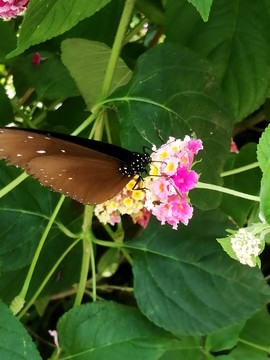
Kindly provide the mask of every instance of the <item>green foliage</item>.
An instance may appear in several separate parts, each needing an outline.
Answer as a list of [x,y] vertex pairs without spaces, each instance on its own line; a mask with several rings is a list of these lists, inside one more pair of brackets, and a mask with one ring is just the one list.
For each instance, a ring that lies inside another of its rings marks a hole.
[[[270,41],[269,37],[270,7],[265,1],[239,0],[136,0],[75,0],[31,0],[24,15],[8,21],[0,20],[0,126],[10,125],[93,137],[115,143],[133,151],[142,152],[143,147],[161,146],[171,136],[182,139],[187,135],[202,140],[203,148],[195,158],[193,169],[200,175],[198,187],[189,193],[194,215],[187,227],[180,223],[176,231],[152,218],[145,229],[126,217],[115,227],[101,224],[92,214],[92,209],[52,192],[30,177],[23,180],[22,170],[0,163],[0,330],[0,359],[113,359],[186,360],[215,359],[268,359],[270,344],[270,319],[266,307],[270,294],[264,275],[269,277],[269,257],[270,191],[270,137],[267,110],[264,106],[269,93],[270,67]],[[266,243],[266,249],[261,255],[261,269],[240,264],[226,235],[253,223],[262,229],[260,236]],[[229,153],[232,137],[240,149],[238,153]],[[59,346],[48,333],[57,328]],[[34,65],[32,61],[34,53],[40,54],[40,64]],[[15,311],[14,299],[19,299],[23,309]]]
[[261,170],[262,170],[264,173],[268,165],[268,161],[270,157],[270,126],[268,126],[265,130],[260,139],[257,149],[257,155]]
[[[189,226],[181,231],[181,241],[178,233],[165,227],[160,230],[154,221],[149,225],[140,238],[132,242],[130,246],[134,254],[134,292],[138,305],[143,313],[159,326],[176,334],[193,335],[211,333],[225,327],[238,323],[260,309],[269,297],[269,292],[261,275],[248,268],[244,268],[238,263],[229,259],[216,242],[212,239],[219,234],[224,234],[227,223],[224,218],[215,212],[206,212],[202,214],[197,212]],[[244,304],[241,298],[236,297],[231,301],[237,291],[246,299]],[[215,304],[222,304],[222,313],[219,308],[215,308]],[[215,318],[215,322],[206,321],[211,317]],[[209,229],[202,233],[202,227]],[[192,251],[196,246],[196,252]],[[211,257],[211,262],[207,261]]]
[[[76,82],[79,89],[89,109],[96,102],[101,91],[105,72],[108,64],[111,53],[111,49],[105,44],[99,42],[91,41],[84,39],[67,39],[62,42],[62,60],[64,64],[70,72]],[[111,88],[112,91],[125,84],[130,80],[131,72],[122,59],[119,57],[117,66],[115,70],[114,76]],[[90,83],[92,87],[88,87]]]
[[[178,356],[185,356],[186,353],[192,353],[195,359],[199,357],[199,352],[198,342],[194,339],[184,337],[180,339],[173,337],[168,333],[149,322],[137,309],[110,302],[100,302],[95,304],[89,304],[83,305],[79,308],[72,309],[61,318],[58,325],[59,340],[62,345],[62,357],[71,356],[75,356],[80,359],[96,358],[101,359],[109,356],[113,359],[124,358],[128,357],[135,360],[142,356],[145,359],[159,359],[171,351],[174,350]],[[97,337],[95,329],[99,329],[99,336]],[[78,330],[74,337],[74,327]]]
[[209,17],[210,9],[212,5],[213,0],[202,1],[198,0],[200,1],[193,0],[189,0],[190,3],[193,4],[196,9],[197,9],[201,16],[204,21],[207,21]]
[[267,30],[270,15],[267,3],[263,1],[243,0],[229,0],[225,2],[221,0],[214,0],[209,21],[203,22],[196,10],[185,0],[169,0],[165,28],[167,41],[174,42],[190,48],[209,60],[214,69],[216,75],[234,114],[237,122],[241,120],[260,106],[263,102],[268,93],[269,79],[269,65],[270,56],[269,43],[269,34]]
[[20,322],[16,319],[8,308],[4,303],[0,302],[0,316],[1,320],[0,341],[0,355],[2,359],[9,359],[20,360],[24,359],[39,360],[41,359],[35,346],[26,330]]
[[17,49],[12,52],[9,56],[16,56],[33,45],[46,41],[67,31],[84,19],[92,15],[99,10],[109,2],[109,0],[92,0],[90,4],[87,0],[81,0],[74,3],[68,3],[64,0],[51,1],[35,0],[30,3],[27,9],[18,41]]
[[[247,170],[246,171],[223,177],[224,181],[223,185],[228,188],[233,189],[254,195],[259,195],[260,189],[260,182],[262,174],[259,168],[255,167]],[[232,197],[229,195],[224,195],[222,199],[221,206],[222,210],[232,218],[237,224],[240,227],[244,226],[245,222],[253,208],[254,204],[252,201],[236,197]],[[240,168],[256,162],[257,161],[256,152],[256,144],[250,142],[242,147],[239,152],[239,154],[234,153],[230,154],[224,167],[224,171],[228,171]]]

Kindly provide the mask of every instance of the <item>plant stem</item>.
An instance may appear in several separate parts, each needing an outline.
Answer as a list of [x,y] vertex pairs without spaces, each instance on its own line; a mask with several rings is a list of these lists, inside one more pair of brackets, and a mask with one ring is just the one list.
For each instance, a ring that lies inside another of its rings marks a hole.
[[228,194],[234,196],[250,200],[258,202],[260,202],[260,197],[252,195],[251,195],[237,191],[219,186],[211,184],[204,183],[198,182],[196,188],[206,189],[220,192]]
[[243,339],[239,338],[239,342],[240,342],[251,347],[255,349],[257,349],[267,354],[269,354],[270,348],[269,350],[269,345],[268,347],[264,346],[261,346],[255,343],[250,342]]
[[[92,247],[90,235],[91,233],[91,228],[93,212],[93,207],[87,206],[85,206],[83,228],[83,233],[82,237],[83,243],[83,249],[82,264],[79,283],[77,292],[76,297],[74,302],[74,306],[79,306],[81,303],[84,293],[86,285],[89,269],[90,259],[90,255],[92,260],[91,252],[93,251]],[[95,276],[95,274],[91,275]]]
[[101,109],[98,106],[87,119],[75,130],[73,131],[71,135],[77,135],[81,132],[95,120],[99,110]]
[[[95,302],[97,298],[96,281],[96,273],[95,260],[93,242],[94,241],[90,241],[90,254],[91,263],[92,281],[92,298],[93,302]],[[91,231],[90,239],[91,240],[91,237],[93,237],[93,235]]]
[[23,316],[30,307],[35,301],[38,297],[42,291],[53,274],[57,268],[66,256],[71,250],[81,239],[82,238],[78,238],[69,246],[59,258],[45,278],[34,295],[23,309],[18,316],[19,319]]
[[110,241],[101,240],[97,239],[94,239],[93,242],[98,245],[104,246],[105,247],[114,248],[118,248],[120,249],[123,245],[121,243],[117,243]]
[[0,198],[1,198],[6,195],[6,194],[12,190],[17,186],[29,176],[28,174],[24,172],[11,182],[3,188],[0,191]]
[[29,269],[22,289],[18,296],[16,296],[22,299],[25,299],[28,290],[33,274],[35,268],[40,254],[46,239],[51,228],[60,209],[62,205],[65,198],[65,197],[66,196],[62,195],[59,200],[49,221],[43,233],[35,253]]
[[244,166],[238,168],[223,172],[220,176],[223,177],[232,175],[246,171],[250,170],[254,168],[259,167],[259,162],[257,162]]
[[127,27],[129,23],[132,12],[135,4],[135,0],[126,0],[123,11],[118,28],[115,38],[110,57],[106,70],[103,85],[100,96],[101,100],[102,99],[106,98],[110,90],[111,85],[113,77],[122,46],[125,36]]

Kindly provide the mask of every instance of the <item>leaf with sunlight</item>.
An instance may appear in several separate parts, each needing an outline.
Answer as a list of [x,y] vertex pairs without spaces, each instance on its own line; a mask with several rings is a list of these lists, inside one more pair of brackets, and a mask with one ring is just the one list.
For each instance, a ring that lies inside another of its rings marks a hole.
[[31,46],[43,42],[61,34],[70,29],[82,20],[93,15],[96,12],[106,5],[111,0],[91,0],[91,3],[87,0],[82,0],[74,2],[68,2],[65,0],[46,0],[46,2],[42,0],[37,0],[35,1],[31,1],[27,9],[18,41],[17,48],[8,55],[11,57],[18,55]]
[[269,158],[270,158],[270,125],[268,125],[261,137],[257,146],[257,155],[261,170],[264,172],[266,170]]
[[[111,54],[111,49],[105,44],[84,39],[73,38],[75,39],[67,39],[63,41],[61,46],[62,52],[62,60],[64,64],[69,70],[71,75],[74,79],[89,109],[95,104],[102,89],[104,76]],[[110,90],[110,93],[119,87],[125,85],[129,80],[132,74],[131,70],[127,66],[121,58],[119,58],[114,73]]]
[[188,0],[197,10],[200,14],[203,20],[206,21],[208,20],[210,11],[213,1],[214,0]]

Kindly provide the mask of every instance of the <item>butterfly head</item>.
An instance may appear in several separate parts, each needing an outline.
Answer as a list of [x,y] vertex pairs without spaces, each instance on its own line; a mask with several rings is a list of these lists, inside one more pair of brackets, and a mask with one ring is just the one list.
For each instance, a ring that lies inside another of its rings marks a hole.
[[146,167],[150,164],[151,160],[151,156],[148,153],[144,152],[143,154],[135,152],[133,152],[131,161],[127,164],[125,164],[119,167],[119,171],[124,175],[128,177],[133,177],[137,175],[141,176],[143,172],[147,172]]

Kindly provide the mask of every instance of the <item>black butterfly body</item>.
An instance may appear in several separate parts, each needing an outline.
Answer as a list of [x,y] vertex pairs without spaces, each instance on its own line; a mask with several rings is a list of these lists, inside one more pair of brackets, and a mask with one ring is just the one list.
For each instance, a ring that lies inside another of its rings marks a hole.
[[5,159],[8,165],[14,165],[23,169],[44,185],[50,188],[54,191],[64,194],[84,204],[91,205],[101,203],[111,198],[121,191],[130,180],[137,174],[141,177],[144,172],[151,161],[150,155],[146,152],[142,154],[130,151],[114,145],[69,135],[33,130],[27,130],[15,128],[0,128],[0,159]]

